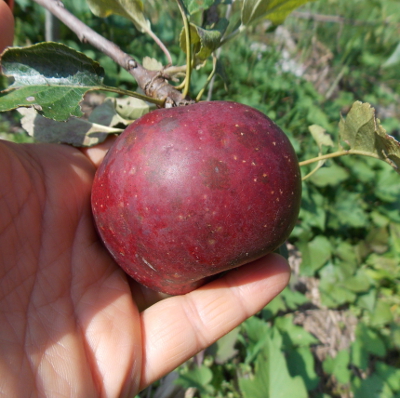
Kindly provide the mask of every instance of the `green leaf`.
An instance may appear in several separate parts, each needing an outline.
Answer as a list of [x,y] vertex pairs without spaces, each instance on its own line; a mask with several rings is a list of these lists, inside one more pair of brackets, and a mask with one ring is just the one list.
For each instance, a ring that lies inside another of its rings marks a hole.
[[[310,127],[309,125],[309,130],[312,136],[316,142],[319,148],[319,155],[320,157],[323,153],[323,146],[334,146],[333,142],[329,134],[327,134],[325,129],[318,125],[311,125]],[[303,177],[303,181],[310,177],[312,175],[324,165],[325,161],[326,160],[320,160],[317,165],[310,173]]]
[[242,325],[243,331],[246,338],[246,354],[245,363],[252,363],[258,355],[262,349],[270,333],[270,328],[266,322],[254,316],[245,321]]
[[400,143],[393,137],[387,134],[385,130],[381,125],[379,119],[376,118],[374,108],[369,104],[356,101],[352,106],[344,121],[343,117],[339,124],[339,131],[341,138],[350,148],[350,152],[374,157],[383,160],[388,163],[400,174]]
[[363,209],[363,198],[357,193],[352,193],[339,189],[339,190],[336,196],[336,201],[332,205],[330,209],[332,216],[330,220],[330,226],[338,228],[337,225],[348,226],[358,228],[368,226],[370,222],[367,213]]
[[324,146],[332,147],[335,145],[334,144],[330,135],[326,133],[325,129],[318,125],[311,125],[310,127],[309,125],[309,130],[312,136],[316,142],[320,150],[321,152],[323,147]]
[[306,230],[316,227],[323,231],[325,228],[326,219],[327,215],[326,209],[327,202],[327,198],[322,195],[316,188],[314,185],[310,184],[303,183],[302,190],[302,200],[300,213],[299,217],[302,224]]
[[295,347],[310,346],[310,345],[319,343],[319,340],[312,335],[303,328],[293,323],[293,313],[285,316],[279,317],[275,320],[275,325],[279,330],[282,336],[285,350],[293,349]]
[[200,11],[208,9],[213,4],[215,0],[183,0],[185,6],[187,10],[190,15]]
[[392,203],[395,202],[400,203],[400,179],[397,174],[393,172],[393,170],[389,168],[384,168],[386,169],[380,170],[377,174],[377,185],[375,191],[376,196],[380,199],[384,201]]
[[395,223],[391,223],[390,226],[390,235],[392,246],[393,246],[396,253],[400,255],[400,224]]
[[319,382],[319,378],[315,371],[315,364],[314,357],[309,347],[300,347],[292,350],[287,354],[287,362],[289,371],[292,376],[297,376],[301,377],[305,384],[308,391],[314,390],[318,386]]
[[65,121],[71,116],[82,116],[79,104],[87,90],[98,89],[102,86],[104,71],[97,62],[92,60],[82,53],[76,51],[64,45],[55,43],[41,43],[29,47],[21,48],[10,48],[3,53],[1,60],[3,73],[14,78],[14,83],[7,89],[0,93],[0,112],[11,110],[21,107],[32,107],[46,117],[59,121]]
[[236,355],[238,351],[235,347],[235,345],[238,339],[238,335],[240,331],[240,327],[237,327],[227,334],[221,338],[211,346],[207,349],[207,353],[213,356],[215,363],[219,364],[223,364]]
[[357,306],[363,309],[365,309],[371,313],[373,312],[376,304],[376,289],[373,288],[368,292],[359,296],[357,300]]
[[391,342],[396,349],[400,350],[400,325],[397,323],[392,323],[390,327],[390,336]]
[[372,269],[368,269],[368,273],[374,280],[379,281],[385,280],[391,281],[395,278],[400,278],[400,272],[399,261],[395,258],[391,258],[380,255],[373,253],[366,259],[366,264],[374,268]]
[[37,141],[51,143],[61,143],[70,144],[79,147],[87,147],[99,144],[105,140],[109,134],[122,133],[122,129],[116,128],[94,123],[88,120],[80,119],[73,117],[66,122],[62,123],[44,117],[37,113],[34,109],[20,108],[19,111],[23,116],[21,120],[22,127]]
[[366,243],[369,249],[373,252],[380,254],[384,254],[388,249],[389,238],[389,234],[387,228],[373,228],[375,229],[371,229],[366,238]]
[[369,378],[362,380],[356,379],[353,386],[354,398],[393,398],[393,394],[388,384],[378,375],[374,373]]
[[272,337],[268,337],[265,347],[260,353],[257,358],[253,377],[249,379],[240,377],[238,381],[240,389],[244,398],[285,398],[289,397],[304,398],[308,397],[307,391],[303,381],[299,376],[293,377],[289,373],[285,358],[280,349],[282,343],[282,339],[276,329]]
[[389,303],[385,302],[382,300],[378,300],[374,311],[371,318],[371,325],[377,327],[381,327],[389,323],[393,320],[393,315],[391,311],[391,306]]
[[131,121],[135,120],[139,118],[145,114],[157,108],[154,104],[149,103],[138,98],[130,97],[125,98],[109,99],[105,102],[109,101],[113,104],[115,111],[122,118],[126,120]]
[[349,177],[349,172],[344,168],[334,163],[329,167],[323,167],[319,169],[317,173],[310,177],[310,181],[314,184],[319,187],[331,186],[335,186],[339,185]]
[[399,391],[400,389],[400,370],[399,368],[395,368],[383,362],[377,361],[375,364],[375,369],[377,374],[384,380],[385,380],[390,387],[393,391]]
[[[221,42],[222,37],[228,25],[228,21],[225,19],[220,19],[217,24],[213,29],[205,29],[198,26],[192,23],[190,25],[190,40],[193,47],[196,60],[196,65],[204,62],[219,46]],[[186,37],[184,28],[183,28],[180,35],[180,46],[183,51],[186,52]]]
[[309,302],[309,299],[303,294],[297,291],[292,290],[288,287],[286,287],[281,293],[280,295],[284,300],[286,304],[289,309],[294,310],[298,308],[299,306]]
[[150,70],[156,71],[160,71],[163,67],[162,63],[155,59],[147,56],[145,56],[142,61],[142,66],[147,69]]
[[334,265],[330,262],[320,270],[320,281],[319,288],[321,296],[321,300],[322,304],[332,308],[350,302],[355,302],[356,294],[345,287],[342,286],[344,280],[345,281],[349,274],[347,268],[340,263]]
[[336,283],[332,283],[322,278],[319,286],[321,297],[321,301],[323,305],[334,308],[343,304],[348,303],[354,302],[356,298],[356,294],[348,289],[341,286]]
[[300,242],[298,246],[302,254],[301,271],[303,275],[311,276],[328,261],[331,256],[332,247],[330,241],[324,236],[320,235],[315,237],[312,241],[308,242]]
[[344,287],[354,292],[359,293],[368,291],[371,285],[371,280],[365,272],[365,271],[360,269],[356,273],[356,274],[346,279],[340,284]]
[[284,311],[286,310],[286,306],[282,294],[280,294],[271,301],[262,311],[262,315],[263,319],[268,320],[272,318],[277,315],[279,311]]
[[310,1],[311,0],[244,0],[243,3],[241,15],[241,22],[243,26],[253,24],[258,22],[262,19],[267,18],[276,25],[281,24],[292,11],[302,5]]
[[360,369],[365,370],[367,370],[368,366],[368,360],[369,354],[364,348],[364,343],[361,339],[357,339],[352,343],[351,348],[351,363]]
[[361,369],[366,370],[368,363],[367,364],[368,354],[371,354],[380,357],[384,357],[386,354],[386,348],[384,343],[382,339],[376,331],[369,327],[363,322],[359,322],[356,329],[356,338],[355,342],[351,345],[352,357],[352,363]]
[[354,246],[347,242],[342,241],[336,246],[335,251],[335,255],[339,258],[344,261],[348,264],[355,266],[359,264],[359,260]]
[[143,12],[144,11],[143,0],[87,0],[89,7],[94,14],[99,17],[105,18],[113,14],[119,15],[124,17],[130,19],[141,32],[146,32],[150,30],[150,25]]
[[213,386],[210,384],[212,380],[213,376],[212,371],[206,366],[202,365],[186,372],[186,373],[180,375],[178,379],[175,380],[175,384],[181,385],[185,388],[193,387],[198,389],[202,394],[209,393],[213,391]]
[[350,361],[350,352],[347,350],[340,350],[334,358],[328,356],[323,363],[323,370],[327,373],[333,375],[338,382],[338,383],[343,384],[349,383],[350,381],[351,372],[348,368]]
[[391,55],[385,62],[382,66],[384,68],[386,68],[395,65],[400,62],[400,44],[399,42],[394,51]]

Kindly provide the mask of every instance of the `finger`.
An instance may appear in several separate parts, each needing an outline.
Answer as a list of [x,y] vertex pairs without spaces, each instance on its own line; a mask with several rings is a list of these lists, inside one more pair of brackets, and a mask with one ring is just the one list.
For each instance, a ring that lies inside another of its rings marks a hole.
[[14,32],[14,21],[11,9],[9,7],[3,0],[0,0],[0,54],[7,46],[11,46],[13,42]]
[[143,342],[143,370],[141,384],[142,389],[172,370],[201,350],[207,347],[251,316],[259,311],[278,294],[284,289],[290,279],[290,269],[285,259],[277,254],[271,254],[245,266],[235,269],[224,276],[186,295],[173,297],[161,301],[142,312]]
[[111,147],[114,143],[117,137],[113,135],[109,137],[104,141],[104,142],[98,145],[92,147],[86,148],[80,148],[80,149],[89,159],[94,164],[96,168],[98,168],[107,152]]

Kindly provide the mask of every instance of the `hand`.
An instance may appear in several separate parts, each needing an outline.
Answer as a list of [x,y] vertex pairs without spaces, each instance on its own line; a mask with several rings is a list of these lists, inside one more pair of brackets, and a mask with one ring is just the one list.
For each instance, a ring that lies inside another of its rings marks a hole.
[[63,145],[37,144],[16,144],[0,140],[0,372],[1,376],[0,395],[8,398],[65,396],[70,397],[131,397],[225,334],[262,308],[284,288],[289,278],[289,267],[282,257],[273,254],[246,266],[235,270],[189,294],[160,300],[160,296],[129,279],[115,263],[98,239],[92,219],[90,204],[90,190],[95,171],[111,142],[83,151]]
[[[134,282],[130,282],[99,241],[93,224],[90,205],[90,191],[95,168],[105,150],[104,146],[91,149],[84,154],[75,148],[62,145],[40,144],[17,144],[0,141],[0,208],[0,325],[0,373],[2,377],[0,391],[7,397],[39,396],[98,397],[130,397],[206,347],[261,309],[285,287],[289,277],[288,266],[284,259],[276,255],[270,255],[251,264],[235,270],[191,293],[162,300],[148,307],[154,299],[154,294]],[[140,313],[137,302],[145,310]]]

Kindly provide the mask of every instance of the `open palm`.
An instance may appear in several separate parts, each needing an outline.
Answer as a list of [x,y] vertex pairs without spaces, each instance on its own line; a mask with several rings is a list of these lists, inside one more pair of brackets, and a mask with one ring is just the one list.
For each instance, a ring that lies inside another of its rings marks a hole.
[[71,147],[46,144],[23,145],[0,141],[0,372],[1,376],[0,393],[8,397],[133,397],[136,393],[215,341],[266,305],[287,284],[289,272],[286,262],[279,256],[271,255],[239,269],[235,270],[191,293],[158,301],[156,294],[129,280],[112,259],[97,237],[92,218],[90,204],[90,190],[96,167],[93,152],[84,153]]

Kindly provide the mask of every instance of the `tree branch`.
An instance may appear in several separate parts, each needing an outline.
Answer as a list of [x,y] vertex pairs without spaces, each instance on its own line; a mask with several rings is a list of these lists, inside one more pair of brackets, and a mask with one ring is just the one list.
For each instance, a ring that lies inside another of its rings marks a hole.
[[147,96],[165,101],[165,107],[169,107],[187,105],[194,101],[184,98],[181,92],[168,83],[167,79],[161,71],[152,71],[145,68],[136,60],[131,56],[123,51],[115,44],[94,31],[66,9],[61,1],[57,0],[33,0],[37,3],[49,11],[54,15],[77,35],[81,42],[87,42],[105,54],[120,66],[129,72],[135,79],[140,87]]

